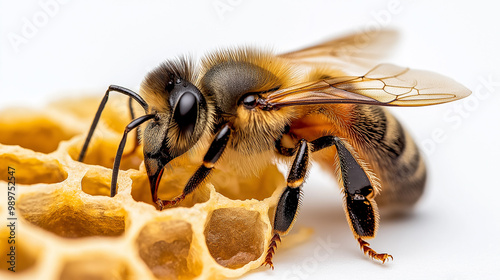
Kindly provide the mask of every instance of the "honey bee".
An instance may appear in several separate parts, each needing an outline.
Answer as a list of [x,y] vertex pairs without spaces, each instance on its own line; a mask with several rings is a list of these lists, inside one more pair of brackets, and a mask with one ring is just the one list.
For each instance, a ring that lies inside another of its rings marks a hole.
[[[311,161],[316,161],[336,177],[341,187],[347,221],[364,254],[383,263],[392,258],[391,254],[375,252],[365,240],[375,237],[379,222],[379,207],[391,207],[401,212],[412,206],[422,194],[426,178],[426,168],[418,148],[408,133],[398,121],[384,106],[420,106],[449,102],[466,97],[471,93],[467,88],[447,77],[431,72],[406,68],[390,64],[379,64],[360,76],[347,75],[341,65],[360,64],[356,59],[371,53],[371,47],[391,31],[381,31],[363,34],[358,33],[293,52],[276,55],[269,51],[246,48],[219,50],[204,57],[198,66],[186,57],[164,62],[146,76],[141,86],[140,94],[119,86],[110,86],[101,102],[81,152],[79,160],[83,160],[89,143],[111,90],[130,96],[130,109],[133,116],[132,100],[138,102],[144,110],[145,114],[132,120],[126,127],[116,155],[112,173],[111,196],[116,194],[118,172],[128,133],[145,123],[142,134],[144,161],[150,184],[152,199],[160,210],[178,203],[204,183],[214,168],[223,167],[243,176],[250,173],[257,175],[269,163],[280,161],[290,164],[286,186],[277,204],[274,216],[273,233],[263,265],[273,266],[272,259],[281,236],[287,234],[296,220],[304,182]],[[158,198],[158,188],[164,169],[170,162],[188,151],[205,155],[199,167],[186,184],[182,193],[170,200]],[[370,39],[363,46],[359,48],[359,35]]]

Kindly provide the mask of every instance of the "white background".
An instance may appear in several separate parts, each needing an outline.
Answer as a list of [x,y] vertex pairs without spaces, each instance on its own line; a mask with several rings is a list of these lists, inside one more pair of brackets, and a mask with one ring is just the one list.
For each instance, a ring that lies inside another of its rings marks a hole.
[[[423,108],[396,108],[392,110],[410,130],[419,144],[424,147],[430,172],[426,193],[410,217],[382,220],[377,237],[371,243],[376,250],[392,253],[394,261],[382,266],[362,255],[348,227],[342,210],[340,194],[331,178],[316,169],[310,174],[300,215],[292,234],[303,228],[312,228],[314,233],[308,241],[292,246],[282,245],[275,258],[275,270],[261,269],[247,275],[246,279],[478,279],[497,279],[500,272],[500,234],[499,177],[500,66],[499,5],[494,1],[332,1],[252,1],[246,0],[170,1],[84,1],[66,3],[42,0],[38,1],[0,1],[0,107],[23,104],[39,106],[62,97],[89,91],[101,96],[109,84],[117,84],[137,90],[143,76],[161,61],[183,54],[199,57],[205,52],[224,46],[249,45],[271,47],[279,51],[291,50],[351,31],[363,31],[370,27],[394,27],[402,34],[399,45],[387,62],[438,72],[458,80],[473,91],[473,96],[460,102]],[[40,3],[59,3],[47,12]],[[331,251],[321,247],[331,241]],[[398,10],[388,9],[389,5],[396,5]],[[26,31],[31,23],[35,27]]]

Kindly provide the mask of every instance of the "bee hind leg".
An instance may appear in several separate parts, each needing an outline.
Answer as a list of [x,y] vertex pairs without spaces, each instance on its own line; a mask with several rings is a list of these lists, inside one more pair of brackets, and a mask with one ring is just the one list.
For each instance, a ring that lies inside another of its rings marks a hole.
[[[326,142],[331,141],[336,146],[338,155],[342,180],[344,197],[344,209],[346,213],[347,219],[353,233],[365,255],[384,263],[390,258],[394,258],[390,255],[385,253],[380,254],[370,248],[368,243],[363,239],[375,237],[379,221],[378,209],[375,200],[375,189],[367,174],[360,163],[358,162],[348,146],[339,137],[327,136],[317,139]],[[319,147],[322,145],[315,145]]]
[[[354,157],[342,141],[338,137],[332,136],[323,136],[311,142],[314,152],[333,146],[336,147],[340,163],[341,174],[344,187],[344,207],[347,215],[347,219],[353,233],[358,242],[363,253],[374,259],[380,260],[384,263],[390,257],[392,260],[392,256],[387,254],[379,254],[369,247],[371,245],[362,239],[362,236],[366,238],[374,237],[378,223],[378,217],[375,203],[373,199],[373,189],[369,180],[366,174],[362,168],[356,161]],[[372,196],[371,200],[367,200],[367,196]]]
[[357,240],[363,253],[373,259],[375,259],[381,261],[384,263],[390,259],[393,260],[393,256],[386,253],[382,253],[380,254],[375,251],[371,248],[369,243],[363,240],[362,238],[358,237]]

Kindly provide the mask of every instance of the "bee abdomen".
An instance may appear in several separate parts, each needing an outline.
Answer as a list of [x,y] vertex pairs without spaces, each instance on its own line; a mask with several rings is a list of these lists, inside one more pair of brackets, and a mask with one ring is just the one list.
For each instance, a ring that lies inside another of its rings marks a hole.
[[381,207],[393,209],[397,211],[404,210],[415,204],[421,196],[423,192],[426,179],[426,171],[425,164],[419,150],[411,137],[395,117],[386,110],[380,107],[364,105],[359,105],[355,110],[355,120],[353,124],[353,129],[358,136],[358,140],[363,151],[359,151],[365,156],[379,178],[381,182],[382,191],[376,198],[377,203]]

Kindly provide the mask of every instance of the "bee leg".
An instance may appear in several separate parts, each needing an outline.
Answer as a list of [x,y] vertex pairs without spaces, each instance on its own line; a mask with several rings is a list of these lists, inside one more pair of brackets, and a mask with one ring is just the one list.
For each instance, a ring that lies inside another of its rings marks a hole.
[[110,192],[110,196],[113,197],[116,195],[117,181],[118,174],[120,163],[127,138],[128,133],[132,130],[136,128],[143,123],[155,117],[157,114],[147,114],[149,115],[144,115],[133,120],[125,127],[124,133],[119,145],[115,158],[113,166],[111,186]]
[[336,146],[339,159],[343,186],[344,198],[344,209],[351,229],[361,248],[364,253],[373,259],[379,260],[385,263],[389,258],[393,259],[391,255],[384,253],[380,254],[370,248],[368,243],[363,239],[375,237],[379,219],[377,206],[374,199],[375,195],[374,189],[366,173],[346,146],[338,137],[330,136],[326,136],[317,139],[312,142],[315,151],[332,145]]
[[171,200],[165,200],[157,199],[156,201],[157,205],[161,208],[172,205],[175,205],[182,201],[186,196],[192,192],[208,177],[216,162],[220,157],[225,149],[229,140],[231,132],[231,125],[228,123],[221,128],[215,137],[210,146],[203,159],[203,163],[195,172],[189,180],[184,189],[182,194],[176,197]]
[[[140,137],[139,139],[140,131],[140,127],[137,127],[135,131],[134,141],[134,145],[132,149],[133,150],[127,151],[129,152],[124,153],[122,157],[126,157],[130,156],[136,151],[140,144]],[[133,98],[129,96],[129,100],[128,104],[130,116],[132,120],[135,119],[135,115],[133,107]]]
[[287,181],[287,185],[280,198],[277,205],[274,219],[273,236],[269,244],[265,260],[262,265],[268,265],[273,268],[272,258],[275,252],[277,246],[277,242],[281,242],[280,235],[287,234],[296,219],[302,193],[301,188],[302,187],[307,170],[309,158],[309,148],[306,140],[301,139],[295,148],[284,148],[279,144],[280,140],[277,141],[278,152],[289,157],[295,154],[295,158],[288,175]]
[[92,137],[96,127],[99,120],[109,97],[109,92],[114,91],[124,94],[137,101],[144,109],[146,114],[148,113],[148,106],[144,99],[136,93],[126,88],[114,85],[110,85],[105,94],[100,104],[88,133],[85,141],[81,151],[79,155],[78,162],[82,162],[84,158],[90,141]]

